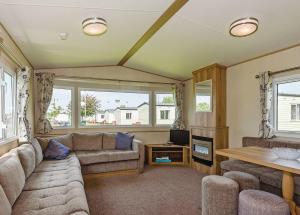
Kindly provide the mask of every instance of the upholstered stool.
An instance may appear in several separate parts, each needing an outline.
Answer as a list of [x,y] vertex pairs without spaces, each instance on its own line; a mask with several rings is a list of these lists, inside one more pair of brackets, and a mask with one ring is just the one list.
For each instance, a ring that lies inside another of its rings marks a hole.
[[289,207],[285,200],[278,196],[264,191],[256,190],[245,190],[239,193],[239,199],[238,214],[241,215],[289,215],[290,213]]
[[259,190],[259,187],[260,183],[258,178],[250,174],[244,172],[236,171],[230,171],[225,173],[224,173],[223,177],[224,176],[231,179],[235,181],[239,184],[239,189],[240,191],[250,189],[254,189]]
[[239,188],[238,183],[233,180],[222,176],[212,175],[211,176],[207,176],[202,179],[202,215],[237,215],[238,207],[238,198]]

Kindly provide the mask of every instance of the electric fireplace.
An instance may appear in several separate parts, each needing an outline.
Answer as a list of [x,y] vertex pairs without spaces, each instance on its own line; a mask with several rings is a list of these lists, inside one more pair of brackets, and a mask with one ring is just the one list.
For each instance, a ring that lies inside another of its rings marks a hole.
[[192,157],[194,161],[208,166],[212,166],[213,164],[213,138],[206,137],[200,136],[192,135]]

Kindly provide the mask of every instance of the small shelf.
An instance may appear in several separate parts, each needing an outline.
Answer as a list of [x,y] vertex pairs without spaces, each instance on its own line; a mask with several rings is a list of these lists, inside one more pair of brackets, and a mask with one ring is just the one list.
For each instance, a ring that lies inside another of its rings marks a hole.
[[[147,160],[149,165],[189,165],[189,158],[188,160],[189,154],[189,147],[187,146],[174,145],[158,144],[148,144],[149,145],[146,145],[147,154],[146,152]],[[162,157],[168,157],[171,162],[156,162],[156,158],[160,158]]]

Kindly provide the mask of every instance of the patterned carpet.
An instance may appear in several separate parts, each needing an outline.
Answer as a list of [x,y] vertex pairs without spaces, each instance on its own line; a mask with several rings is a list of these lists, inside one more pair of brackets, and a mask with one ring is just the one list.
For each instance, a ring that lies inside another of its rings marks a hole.
[[85,177],[85,188],[90,209],[91,215],[157,215],[161,214],[166,215],[197,215],[201,214],[201,180],[204,175],[190,168],[180,167],[171,167],[163,166],[161,167],[146,167],[145,172],[139,175],[120,175],[112,176],[90,177]]

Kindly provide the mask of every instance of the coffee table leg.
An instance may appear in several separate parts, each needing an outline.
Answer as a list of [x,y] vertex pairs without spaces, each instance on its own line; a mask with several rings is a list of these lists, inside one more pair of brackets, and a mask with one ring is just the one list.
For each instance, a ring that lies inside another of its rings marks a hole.
[[292,215],[296,215],[296,205],[294,201],[293,202],[294,190],[294,179],[293,174],[284,171],[283,173],[282,186],[282,194],[284,199],[286,200],[289,205],[291,212]]

